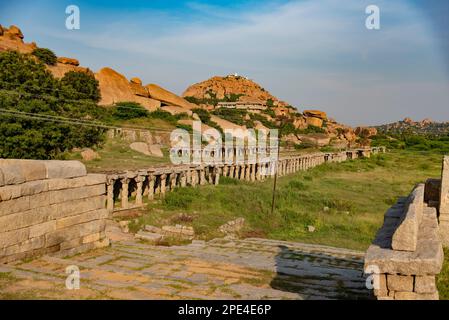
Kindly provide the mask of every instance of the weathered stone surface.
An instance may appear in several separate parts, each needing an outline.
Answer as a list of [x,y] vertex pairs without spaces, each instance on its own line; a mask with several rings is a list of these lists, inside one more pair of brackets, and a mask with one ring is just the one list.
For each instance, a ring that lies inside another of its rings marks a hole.
[[391,291],[412,292],[414,288],[414,276],[390,275],[391,274],[387,275],[387,287],[389,291]]
[[102,220],[107,218],[108,217],[108,213],[106,209],[98,209],[100,210],[96,210],[83,213],[76,215],[71,216],[57,220],[55,225],[56,229],[60,229],[68,227],[72,225],[74,225],[88,222],[96,220]]
[[51,179],[47,180],[48,182],[48,190],[50,191],[66,189],[77,188],[101,184],[106,184],[106,174],[90,174],[84,177],[68,179]]
[[415,287],[414,291],[418,293],[434,293],[437,291],[436,282],[436,277],[434,276],[416,276],[415,279]]
[[66,161],[50,160],[46,160],[45,164],[47,168],[47,174],[46,179],[65,178],[73,178],[77,177],[86,176],[87,172],[85,166],[81,162],[77,161]]
[[106,194],[106,185],[101,184],[99,185],[95,185],[83,187],[69,189],[61,190],[57,190],[48,192],[49,198],[49,203],[54,204],[61,203],[74,200],[88,198]]
[[148,241],[155,244],[162,240],[163,239],[163,235],[161,234],[143,231],[140,231],[134,236],[138,239]]
[[425,294],[421,294],[414,292],[395,292],[394,300],[439,300],[439,296],[438,293]]
[[[391,237],[393,229],[385,233],[383,229],[379,231],[373,243],[366,252],[365,261],[365,266],[378,266],[380,269],[380,273],[411,275],[433,275],[437,274],[441,271],[443,260],[443,251],[440,239],[438,233],[438,225],[436,215],[436,210],[433,208],[425,208],[422,220],[418,234],[419,236],[416,251],[409,252],[405,251],[396,251],[382,245],[388,242],[388,237]],[[422,233],[421,230],[427,230]]]
[[75,66],[79,66],[79,61],[77,59],[65,57],[58,57],[56,61],[62,64],[72,65]]
[[424,195],[424,185],[420,184],[415,188],[411,194],[400,221],[400,223],[393,235],[392,242],[392,246],[393,250],[408,251],[415,251],[417,246],[419,225],[421,220],[423,207]]

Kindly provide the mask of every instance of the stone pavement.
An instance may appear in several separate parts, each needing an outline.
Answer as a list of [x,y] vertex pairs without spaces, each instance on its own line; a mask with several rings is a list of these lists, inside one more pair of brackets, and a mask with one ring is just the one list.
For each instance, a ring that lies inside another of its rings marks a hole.
[[[189,245],[168,247],[151,245],[134,240],[114,242],[111,247],[99,249],[74,256],[61,258],[46,256],[30,261],[24,261],[13,264],[0,266],[0,298],[7,299],[41,298],[46,299],[372,299],[371,293],[365,288],[365,280],[362,273],[363,267],[363,252],[299,243],[253,238],[242,240],[215,239],[209,242],[195,241]],[[65,288],[66,268],[69,264],[79,266],[81,277],[79,290],[69,290]]]

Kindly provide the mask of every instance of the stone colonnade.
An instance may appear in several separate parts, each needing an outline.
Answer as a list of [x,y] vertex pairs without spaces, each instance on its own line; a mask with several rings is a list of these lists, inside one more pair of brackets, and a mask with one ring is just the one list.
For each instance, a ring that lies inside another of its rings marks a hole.
[[[272,162],[264,163],[246,163],[199,165],[187,165],[153,168],[107,175],[107,208],[109,212],[134,208],[143,206],[145,196],[150,201],[156,197],[161,198],[167,193],[178,187],[194,186],[207,184],[218,185],[220,176],[249,181],[261,181],[271,177],[274,172]],[[282,158],[277,161],[277,169],[278,177],[309,169],[327,162],[339,162],[364,157],[368,157],[372,154],[386,151],[384,147],[376,147],[377,148],[351,150],[333,153],[319,153]]]

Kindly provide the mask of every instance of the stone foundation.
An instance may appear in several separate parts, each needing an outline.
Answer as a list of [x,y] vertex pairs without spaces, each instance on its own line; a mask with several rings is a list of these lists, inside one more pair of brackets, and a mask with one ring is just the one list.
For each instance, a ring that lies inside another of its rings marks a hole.
[[107,245],[108,241],[105,236],[105,223],[108,213],[105,207],[106,193],[106,176],[102,174],[87,174],[84,165],[77,161],[45,161],[23,160],[8,160],[0,159],[0,263],[5,263],[49,253],[73,254],[85,250]]

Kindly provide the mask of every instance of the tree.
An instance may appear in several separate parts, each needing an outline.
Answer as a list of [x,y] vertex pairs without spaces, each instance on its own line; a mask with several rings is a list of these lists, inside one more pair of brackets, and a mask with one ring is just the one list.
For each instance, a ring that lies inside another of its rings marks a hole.
[[[102,108],[97,106],[94,101],[84,100],[68,100],[62,97],[66,96],[63,85],[47,71],[45,65],[30,56],[13,51],[0,52],[0,106],[0,158],[52,159],[57,157],[63,152],[76,147],[90,147],[103,141],[104,135],[104,129],[96,127],[89,127],[71,123],[71,119],[88,119],[96,118],[104,112]],[[70,119],[66,122],[36,119],[36,115],[43,116],[57,116]],[[15,114],[9,114],[4,110],[9,110]]]
[[68,71],[63,77],[60,81],[61,83],[61,88],[64,92],[65,98],[74,99],[88,99],[97,102],[100,100],[101,96],[99,88],[99,83],[91,73],[74,71]]
[[53,51],[49,50],[51,49],[43,48],[37,48],[33,50],[32,54],[37,57],[40,61],[48,65],[55,65],[57,62],[57,58]]

